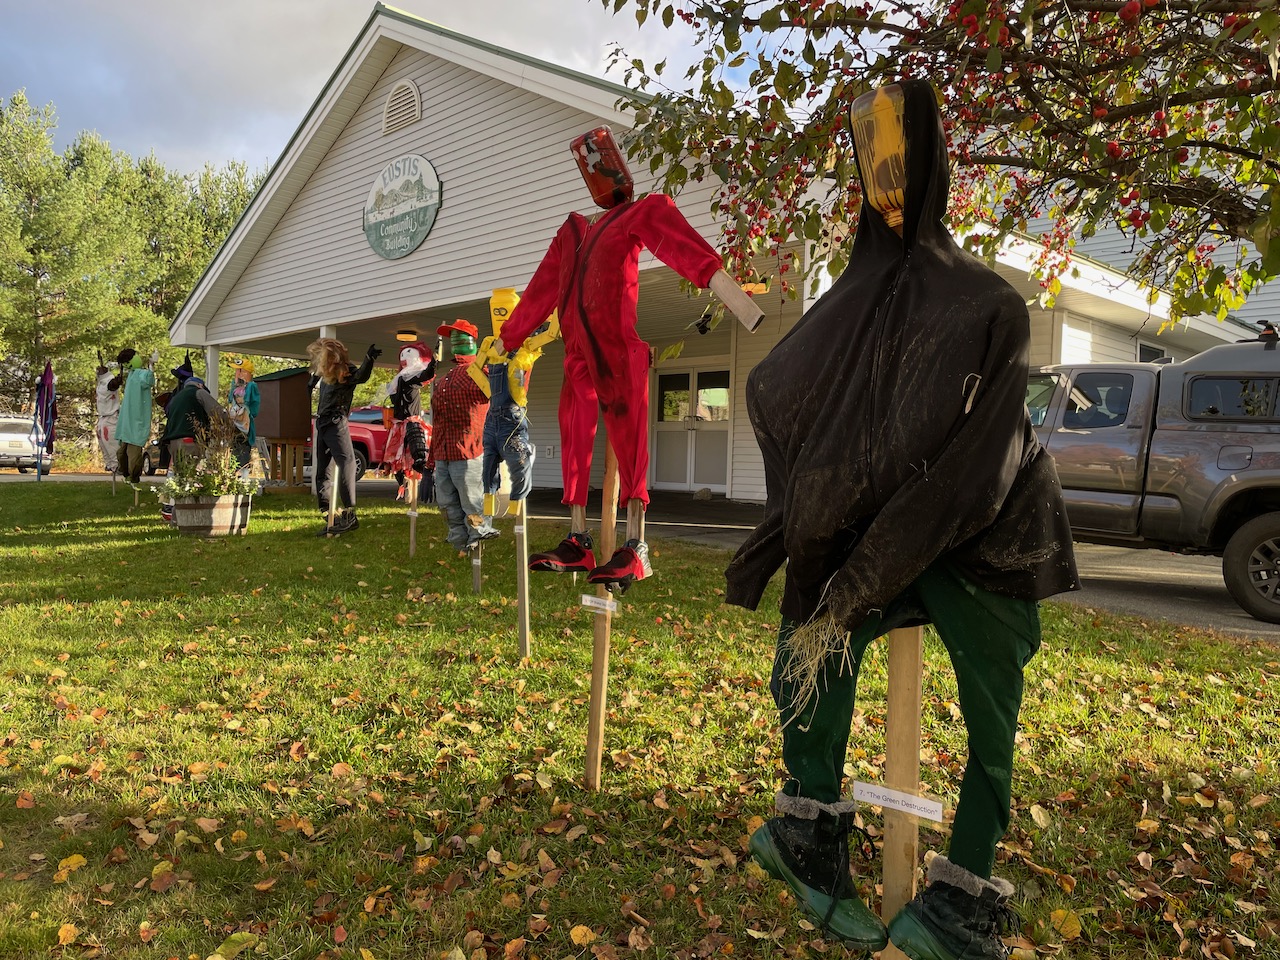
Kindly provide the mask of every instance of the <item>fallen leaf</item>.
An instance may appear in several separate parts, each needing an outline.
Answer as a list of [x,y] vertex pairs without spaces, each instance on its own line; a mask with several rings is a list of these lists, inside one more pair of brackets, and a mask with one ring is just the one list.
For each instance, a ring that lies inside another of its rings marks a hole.
[[232,960],[243,951],[249,948],[256,947],[259,941],[258,937],[252,933],[240,932],[228,937],[207,960]]
[[1052,925],[1066,941],[1079,938],[1082,932],[1082,925],[1079,916],[1072,911],[1063,909],[1052,911],[1050,918]]
[[205,833],[213,833],[219,828],[220,824],[219,820],[212,818],[206,818],[202,817],[195,820],[195,824]]
[[277,878],[270,878],[255,883],[254,888],[260,892],[265,892],[270,890],[277,882]]
[[1048,829],[1052,821],[1051,817],[1047,810],[1038,804],[1032,804],[1030,811],[1031,816],[1036,825],[1042,829]]
[[333,939],[335,944],[340,945],[347,939],[348,934],[344,926],[339,925],[333,928]]
[[33,794],[27,790],[23,790],[18,793],[15,804],[16,808],[29,809],[35,807],[35,802]]
[[59,929],[58,934],[58,945],[63,946],[73,944],[76,940],[79,933],[79,929],[75,924],[69,923],[63,923]]
[[585,925],[580,924],[573,927],[570,932],[571,939],[574,944],[578,946],[585,946],[596,941],[597,937],[596,933],[589,927]]

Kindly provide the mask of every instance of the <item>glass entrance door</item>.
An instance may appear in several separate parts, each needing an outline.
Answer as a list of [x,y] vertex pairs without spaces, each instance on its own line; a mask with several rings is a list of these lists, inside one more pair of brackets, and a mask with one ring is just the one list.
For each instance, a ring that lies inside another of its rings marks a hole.
[[730,430],[731,386],[730,371],[725,369],[708,369],[658,373],[656,390],[652,486],[656,489],[689,490],[708,488],[715,493],[726,493],[730,450]]

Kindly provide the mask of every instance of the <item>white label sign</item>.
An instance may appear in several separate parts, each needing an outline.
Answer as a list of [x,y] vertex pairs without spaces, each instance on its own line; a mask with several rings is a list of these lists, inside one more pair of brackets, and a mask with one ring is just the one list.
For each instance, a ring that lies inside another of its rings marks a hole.
[[927,819],[939,823],[943,822],[943,804],[939,801],[935,801],[912,794],[883,786],[855,781],[853,795],[860,802],[882,806]]
[[616,612],[617,608],[617,602],[613,600],[590,595],[582,595],[581,600],[582,606],[600,612]]

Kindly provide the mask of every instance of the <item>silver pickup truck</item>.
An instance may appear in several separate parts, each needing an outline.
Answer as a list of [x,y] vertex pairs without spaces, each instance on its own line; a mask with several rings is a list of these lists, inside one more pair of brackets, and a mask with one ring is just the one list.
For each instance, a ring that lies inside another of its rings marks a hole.
[[1215,346],[1181,363],[1101,363],[1048,366],[1030,375],[1026,403],[1039,437],[1057,464],[1074,538],[1080,541],[1222,557],[1224,582],[1236,602],[1256,619],[1280,624],[1280,352],[1274,339]]

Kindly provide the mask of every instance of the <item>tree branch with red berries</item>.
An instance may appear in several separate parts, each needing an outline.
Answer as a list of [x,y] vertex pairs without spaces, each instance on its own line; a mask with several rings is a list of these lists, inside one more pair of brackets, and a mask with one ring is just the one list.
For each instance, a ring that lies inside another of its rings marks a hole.
[[693,33],[702,58],[678,81],[664,79],[665,66],[614,53],[636,95],[631,102],[637,123],[628,144],[673,194],[693,179],[720,183],[714,207],[726,217],[725,244],[745,280],[764,254],[777,266],[768,273],[792,296],[799,290],[794,253],[797,238],[814,243],[809,269],[838,273],[845,264],[848,231],[860,204],[845,116],[849,103],[863,91],[907,77],[929,78],[939,91],[954,169],[951,223],[979,253],[993,257],[1004,237],[1017,233],[1041,236],[1040,278],[1049,301],[1080,240],[1106,228],[1121,230],[1131,241],[1130,275],[1170,294],[1174,316],[1229,312],[1258,284],[1280,273],[1280,126],[1275,115],[1280,78],[1280,11],[1275,0],[1076,0],[1007,4],[1001,0],[853,3],[816,0],[600,0],[616,13],[629,8],[641,23],[653,16],[669,27],[680,19]]

